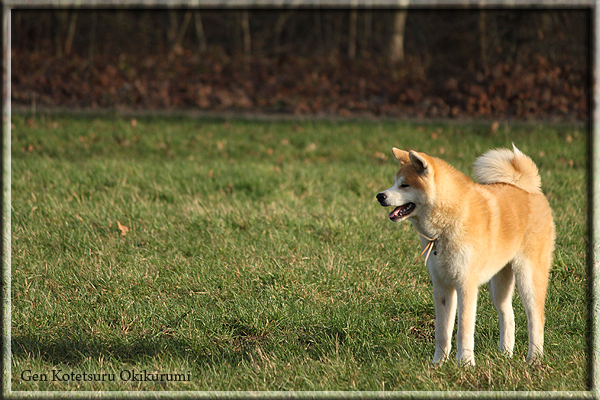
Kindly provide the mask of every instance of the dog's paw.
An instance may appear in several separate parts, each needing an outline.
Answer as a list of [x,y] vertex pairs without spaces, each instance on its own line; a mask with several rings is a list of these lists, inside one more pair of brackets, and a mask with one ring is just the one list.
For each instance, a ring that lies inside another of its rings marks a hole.
[[430,366],[433,368],[437,368],[444,364],[445,360],[438,360],[436,361],[435,359],[431,361]]
[[439,350],[434,353],[434,355],[433,359],[431,363],[432,367],[436,367],[440,365],[446,361],[448,357],[448,354],[443,351]]
[[536,354],[532,356],[528,356],[526,360],[527,363],[532,366],[538,366],[542,365],[542,355]]
[[503,349],[505,350],[500,349],[501,354],[505,357],[508,358],[512,358],[513,356],[513,351],[508,349]]
[[534,346],[530,344],[530,347],[527,356],[527,362],[531,365],[539,365],[541,362],[543,355],[543,347],[541,346]]
[[473,357],[469,357],[471,358],[466,358],[458,359],[458,362],[459,366],[464,367],[473,367],[476,365],[475,360]]
[[460,351],[457,353],[457,357],[458,363],[460,366],[475,366],[475,360],[473,351],[466,350],[464,351]]

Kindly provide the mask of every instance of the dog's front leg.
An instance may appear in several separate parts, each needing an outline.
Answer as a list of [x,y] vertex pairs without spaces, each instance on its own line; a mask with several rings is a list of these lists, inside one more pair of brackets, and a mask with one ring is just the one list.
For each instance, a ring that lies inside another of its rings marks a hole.
[[457,358],[460,363],[464,365],[475,365],[474,352],[474,336],[477,298],[478,286],[468,282],[462,284],[457,287],[458,306],[457,352]]
[[455,320],[457,305],[455,288],[451,286],[443,284],[439,280],[432,276],[435,310],[435,351],[432,363],[435,365],[445,360],[448,356],[451,349],[451,339]]

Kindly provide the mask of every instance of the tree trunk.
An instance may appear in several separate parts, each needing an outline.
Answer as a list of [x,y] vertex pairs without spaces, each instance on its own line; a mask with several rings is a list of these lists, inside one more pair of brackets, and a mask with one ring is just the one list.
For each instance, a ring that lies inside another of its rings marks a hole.
[[185,36],[186,31],[187,31],[192,18],[192,11],[186,11],[184,15],[183,21],[180,27],[171,46],[171,50],[172,52],[178,48],[182,48],[182,43]]
[[194,11],[195,28],[196,30],[198,40],[198,44],[199,50],[201,54],[205,52],[207,49],[207,44],[204,32],[200,11]]
[[325,43],[323,31],[322,14],[322,10],[313,11],[314,22],[313,27],[314,25],[314,35],[317,41],[317,48],[322,51],[325,47]]
[[358,11],[355,7],[350,12],[350,18],[348,51],[348,55],[349,59],[354,59],[356,55],[357,28]]
[[251,57],[251,39],[249,19],[249,12],[246,10],[241,13],[241,22],[243,34],[244,53],[246,57]]
[[171,9],[168,13],[169,17],[169,27],[167,31],[167,34],[168,46],[171,46],[174,42],[177,35],[178,27],[178,16],[177,18],[178,11],[176,10]]
[[287,11],[280,14],[276,22],[273,30],[273,34],[275,42],[275,48],[279,48],[281,44],[280,41],[280,37],[283,32],[284,28],[288,22],[289,19],[294,13],[293,9],[292,11]]
[[57,21],[56,25],[56,29],[54,33],[54,38],[56,54],[58,56],[62,56],[64,51],[63,35],[62,35],[64,26],[67,26],[68,21],[69,11],[67,10],[58,10],[55,14]]
[[88,58],[90,66],[92,66],[94,58],[96,41],[97,18],[97,10],[93,10],[91,16],[91,24],[89,36]]
[[487,73],[488,69],[486,54],[487,44],[486,21],[486,16],[485,11],[482,7],[479,12],[479,31],[480,53],[480,58],[481,66],[484,72]]
[[393,31],[389,54],[389,59],[391,63],[395,63],[404,61],[405,54],[404,53],[404,42],[407,13],[407,7],[409,3],[409,0],[399,0],[399,5],[404,8],[396,10],[394,14]]
[[73,42],[75,34],[77,18],[78,15],[76,10],[71,12],[68,28],[67,35],[65,40],[64,51],[65,54],[68,55],[71,53],[72,47]]
[[367,51],[368,52],[372,51],[371,50],[372,25],[373,15],[372,10],[369,10],[364,13],[364,30],[363,43],[362,48],[363,46],[363,52]]

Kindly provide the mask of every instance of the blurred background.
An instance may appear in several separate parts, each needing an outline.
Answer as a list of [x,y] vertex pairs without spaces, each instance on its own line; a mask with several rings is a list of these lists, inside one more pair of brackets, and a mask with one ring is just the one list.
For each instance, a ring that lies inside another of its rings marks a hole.
[[547,9],[485,9],[471,8],[398,10],[373,8],[324,9],[316,6],[294,9],[279,8],[229,9],[54,9],[40,10],[12,9],[12,103],[16,110],[34,111],[44,109],[106,109],[115,110],[231,112],[237,113],[366,117],[537,119],[555,121],[585,121],[589,118],[591,9],[579,8]]

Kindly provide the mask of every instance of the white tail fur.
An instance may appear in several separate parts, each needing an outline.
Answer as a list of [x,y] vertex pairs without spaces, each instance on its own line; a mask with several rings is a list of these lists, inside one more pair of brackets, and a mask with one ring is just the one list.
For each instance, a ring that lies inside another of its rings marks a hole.
[[536,165],[529,157],[524,154],[513,145],[513,151],[506,149],[497,149],[491,150],[478,158],[474,164],[474,174],[478,182],[483,184],[500,183],[507,183],[518,187],[530,193],[541,193],[541,180]]

